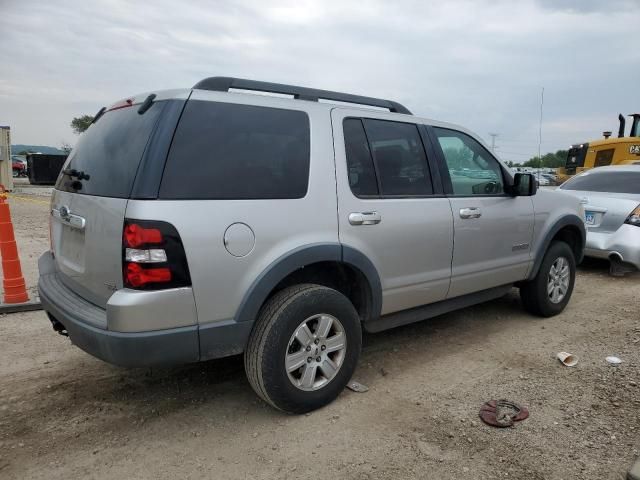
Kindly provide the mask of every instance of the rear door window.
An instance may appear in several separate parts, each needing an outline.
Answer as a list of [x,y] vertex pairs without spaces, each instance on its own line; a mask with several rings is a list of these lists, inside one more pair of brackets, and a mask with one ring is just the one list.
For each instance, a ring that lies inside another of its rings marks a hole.
[[563,184],[560,188],[566,190],[571,190],[612,193],[635,194],[640,194],[640,173],[635,172],[623,171],[616,172],[612,171],[598,172],[593,171],[574,177]]
[[129,198],[139,164],[147,144],[164,106],[163,102],[155,102],[143,115],[139,114],[137,106],[114,109],[105,113],[81,135],[68,160],[66,170],[74,169],[85,174],[81,180],[61,173],[56,184],[56,189],[81,194],[120,198]]
[[414,124],[372,119],[348,118],[343,121],[344,137],[350,187],[355,196],[403,196],[420,196],[434,194],[425,151],[417,126]]
[[365,196],[377,196],[379,192],[373,160],[361,118],[348,118],[344,120],[343,125],[349,184],[352,191],[358,197]]
[[301,111],[227,103],[191,100],[187,104],[175,133],[161,183],[160,198],[167,199],[282,199],[303,198],[307,193],[310,161],[310,129],[308,115]]
[[402,196],[431,195],[433,191],[424,148],[417,126],[413,124],[382,120],[364,119],[364,125],[369,142],[380,184],[380,191],[381,195]]

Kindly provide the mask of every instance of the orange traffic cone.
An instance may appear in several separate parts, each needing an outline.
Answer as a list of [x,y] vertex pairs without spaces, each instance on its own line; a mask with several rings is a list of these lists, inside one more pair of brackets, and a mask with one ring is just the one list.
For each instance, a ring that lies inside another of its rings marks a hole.
[[26,290],[24,278],[22,274],[9,207],[5,200],[7,196],[5,192],[4,186],[0,185],[0,254],[2,258],[2,263],[4,295],[4,303],[10,304],[27,302],[29,298]]

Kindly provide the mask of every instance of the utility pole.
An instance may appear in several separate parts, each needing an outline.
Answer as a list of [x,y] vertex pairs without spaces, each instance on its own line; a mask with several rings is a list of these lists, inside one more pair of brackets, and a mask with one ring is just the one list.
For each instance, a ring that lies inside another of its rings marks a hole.
[[500,134],[496,133],[489,133],[489,134],[492,138],[491,145],[491,149],[492,153],[495,153],[495,141],[496,137]]
[[[540,114],[539,127],[539,132],[538,155],[538,168],[541,168],[541,153],[542,131],[542,121],[543,115],[544,93],[544,87],[542,87],[541,92]],[[539,178],[540,171],[539,169],[538,172],[538,176]]]

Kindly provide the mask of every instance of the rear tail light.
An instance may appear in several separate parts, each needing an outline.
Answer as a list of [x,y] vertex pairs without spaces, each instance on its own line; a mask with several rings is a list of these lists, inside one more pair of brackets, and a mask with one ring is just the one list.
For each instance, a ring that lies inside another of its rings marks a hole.
[[640,226],[640,205],[638,205],[630,214],[625,221],[626,224],[628,224],[636,226]]
[[126,281],[130,287],[137,288],[154,283],[156,284],[160,283],[165,284],[171,281],[172,277],[170,269],[166,267],[156,268],[144,268],[140,265],[136,263],[127,263],[125,275]]
[[124,230],[124,239],[127,247],[137,248],[145,244],[158,244],[162,243],[162,232],[156,228],[144,228],[138,224],[132,223],[130,224],[126,224]]
[[143,250],[139,249],[125,248],[125,262],[144,263],[162,263],[167,262],[167,257],[165,249],[151,249]]
[[174,226],[166,222],[143,220],[124,220],[122,257],[123,265],[123,282],[125,287],[134,289],[153,290],[191,286],[191,281],[186,256],[180,237]]

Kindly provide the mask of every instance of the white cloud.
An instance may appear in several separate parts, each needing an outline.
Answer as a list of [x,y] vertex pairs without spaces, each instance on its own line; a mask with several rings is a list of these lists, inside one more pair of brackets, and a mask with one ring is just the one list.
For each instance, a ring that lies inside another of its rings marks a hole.
[[640,51],[635,46],[640,15],[632,0],[605,2],[569,0],[489,1],[451,0],[447,2],[396,1],[322,1],[176,2],[165,0],[141,3],[121,0],[49,2],[42,0],[0,0],[0,65],[0,124],[11,124],[15,143],[59,144],[61,139],[74,140],[69,125],[72,116],[95,112],[103,105],[133,93],[165,88],[190,87],[200,79],[212,75],[239,76],[391,98],[404,103],[417,114],[460,123],[487,137],[488,132],[498,132],[502,151],[519,153],[508,159],[521,160],[536,150],[540,86],[545,86],[543,151],[565,148],[568,143],[595,138],[605,129],[614,129],[618,111],[625,113],[639,103]]

